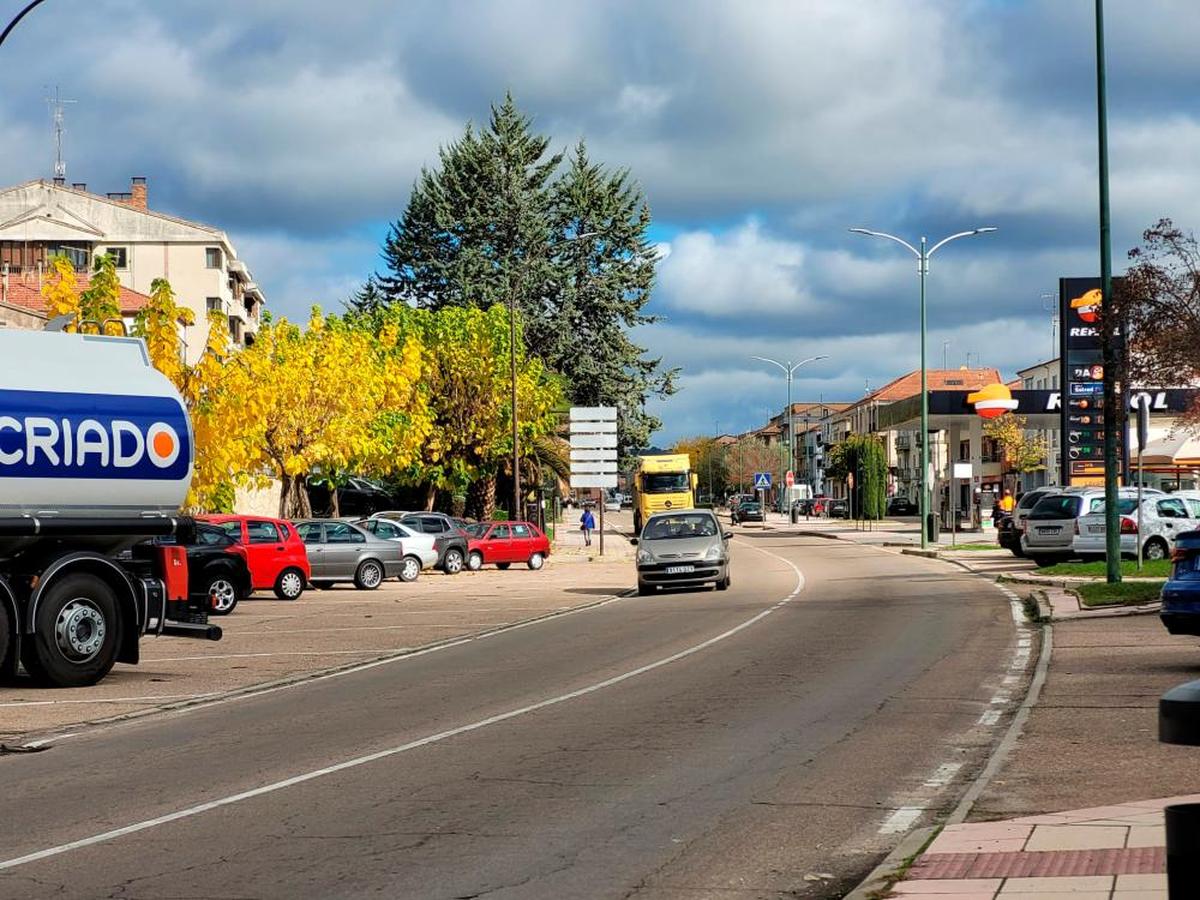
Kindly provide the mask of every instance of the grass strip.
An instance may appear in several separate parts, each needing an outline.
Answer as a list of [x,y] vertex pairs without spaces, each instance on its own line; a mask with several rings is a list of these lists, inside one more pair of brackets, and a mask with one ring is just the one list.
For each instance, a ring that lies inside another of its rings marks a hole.
[[1111,584],[1103,582],[1081,585],[1074,589],[1080,597],[1083,607],[1097,607],[1131,605],[1140,605],[1158,600],[1164,581],[1140,581]]
[[[1093,577],[1106,577],[1106,562],[1102,560],[1084,562],[1062,562],[1037,569],[1037,575]],[[1122,560],[1121,570],[1124,577],[1140,577],[1167,578],[1170,573],[1171,562],[1167,560],[1144,561],[1142,570],[1138,572],[1135,560]]]

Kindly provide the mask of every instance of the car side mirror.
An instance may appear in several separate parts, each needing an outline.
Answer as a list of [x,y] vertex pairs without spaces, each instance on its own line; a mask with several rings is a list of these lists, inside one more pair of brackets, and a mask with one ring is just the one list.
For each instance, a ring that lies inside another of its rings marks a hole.
[[632,545],[636,546],[638,543],[638,538],[634,537],[629,539],[629,543]]
[[722,538],[727,541],[733,538],[734,534],[731,532],[723,532]]

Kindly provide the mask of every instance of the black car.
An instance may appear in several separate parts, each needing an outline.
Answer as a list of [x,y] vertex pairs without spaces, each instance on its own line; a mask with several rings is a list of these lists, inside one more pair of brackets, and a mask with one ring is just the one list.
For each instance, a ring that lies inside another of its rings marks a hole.
[[918,515],[919,509],[916,503],[905,497],[893,497],[887,502],[887,515],[907,516]]
[[739,504],[735,509],[731,511],[731,520],[734,524],[749,521],[764,522],[764,517],[762,506],[759,502],[747,501]]
[[847,499],[835,498],[827,501],[827,513],[830,518],[850,518],[850,508]]
[[[384,488],[364,478],[358,477],[350,477],[345,484],[336,488],[338,503],[338,515],[342,517],[365,517],[394,505],[394,499]],[[310,503],[315,514],[329,516],[333,514],[332,499],[327,484],[320,483],[309,486]]]
[[251,593],[251,580],[244,549],[221,528],[203,523],[195,523],[194,532],[183,530],[178,537],[165,537],[155,540],[156,544],[179,544],[186,548],[188,571],[188,591],[190,598],[203,600],[211,614],[226,615],[232,612],[240,599]]
[[467,559],[468,549],[468,536],[465,530],[466,521],[437,512],[409,513],[399,520],[405,527],[427,534],[435,535],[434,547],[439,553],[438,561],[435,567],[440,569],[447,574],[457,574],[461,572]]

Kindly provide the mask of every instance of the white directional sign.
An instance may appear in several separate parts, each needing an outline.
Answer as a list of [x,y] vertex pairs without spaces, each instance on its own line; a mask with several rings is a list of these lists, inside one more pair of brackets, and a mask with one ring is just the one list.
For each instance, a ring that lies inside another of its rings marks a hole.
[[615,407],[574,407],[570,410],[571,488],[615,488],[617,484],[617,428]]

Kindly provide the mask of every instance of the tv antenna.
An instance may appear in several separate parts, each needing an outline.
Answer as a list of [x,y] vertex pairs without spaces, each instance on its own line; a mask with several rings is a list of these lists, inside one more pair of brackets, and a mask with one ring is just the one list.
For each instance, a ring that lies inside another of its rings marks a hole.
[[56,150],[54,168],[54,177],[64,182],[66,177],[66,165],[63,155],[63,138],[65,129],[64,124],[64,105],[79,102],[75,100],[62,98],[58,87],[56,84],[54,96],[46,98],[46,103],[50,105],[52,112],[55,135],[55,146]]

